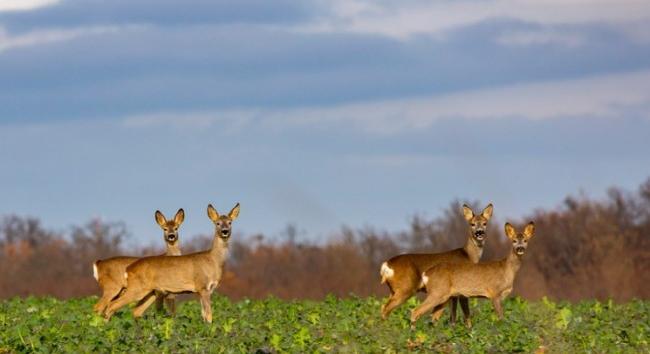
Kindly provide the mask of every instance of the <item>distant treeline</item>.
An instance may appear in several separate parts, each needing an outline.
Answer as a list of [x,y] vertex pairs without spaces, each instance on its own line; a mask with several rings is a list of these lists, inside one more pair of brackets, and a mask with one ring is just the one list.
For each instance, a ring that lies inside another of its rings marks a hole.
[[[559,208],[552,210],[536,210],[518,222],[534,220],[537,227],[515,284],[515,293],[529,299],[535,299],[545,296],[558,299],[611,298],[621,301],[637,298],[650,299],[650,178],[634,193],[612,188],[604,200],[593,200],[586,197],[567,197]],[[281,298],[321,298],[328,294],[347,296],[387,295],[388,289],[380,284],[378,271],[381,263],[392,256],[404,252],[437,252],[459,247],[464,244],[469,229],[461,213],[461,203],[456,201],[440,216],[432,220],[414,217],[408,230],[397,233],[384,232],[369,228],[356,230],[345,228],[324,244],[305,242],[296,237],[295,228],[287,227],[286,238],[271,240],[263,235],[233,236],[226,274],[218,291],[233,298],[263,298],[271,294]],[[94,260],[117,255],[148,255],[162,253],[162,239],[160,249],[126,249],[123,242],[128,233],[123,224],[92,221],[65,234],[54,232],[43,227],[37,219],[7,215],[0,223],[0,298],[33,295],[51,295],[64,298],[99,294],[99,289],[93,277],[91,264]],[[510,249],[503,234],[503,220],[493,219],[490,223],[483,260],[503,257]],[[181,228],[181,246],[185,252],[208,248],[210,236],[184,237]],[[473,203],[474,211],[485,206],[481,203]]]

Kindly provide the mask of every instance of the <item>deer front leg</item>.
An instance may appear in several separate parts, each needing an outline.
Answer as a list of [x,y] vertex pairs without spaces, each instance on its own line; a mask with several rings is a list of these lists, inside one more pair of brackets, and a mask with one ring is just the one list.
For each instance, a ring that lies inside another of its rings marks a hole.
[[175,299],[175,295],[171,294],[168,294],[165,298],[165,303],[166,303],[172,317],[174,317],[176,312]]
[[164,306],[165,294],[161,292],[156,291],[155,294],[156,312],[160,313],[164,313]]
[[454,325],[456,322],[457,307],[458,301],[458,297],[455,296],[450,299],[450,306],[451,310],[450,317],[450,324]]
[[212,313],[210,297],[210,291],[206,290],[203,290],[199,292],[200,300],[202,308],[202,316],[205,321],[209,323],[212,323]]
[[465,323],[467,328],[471,328],[472,324],[470,316],[469,303],[469,298],[461,296],[460,298],[459,296],[459,301],[462,309],[465,320]]
[[495,312],[496,312],[499,319],[500,320],[504,319],[503,318],[503,311],[501,305],[501,298],[497,296],[497,297],[492,298],[492,302]]

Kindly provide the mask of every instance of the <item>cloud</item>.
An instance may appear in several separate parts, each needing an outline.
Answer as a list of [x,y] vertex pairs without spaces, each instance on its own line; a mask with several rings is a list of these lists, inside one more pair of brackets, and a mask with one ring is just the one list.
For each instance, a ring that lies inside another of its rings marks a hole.
[[206,112],[192,112],[166,113],[124,118],[124,124],[132,127],[170,124],[202,127],[229,122],[231,127],[237,122],[238,129],[245,129],[254,124],[274,131],[304,127],[327,129],[354,129],[362,132],[382,135],[415,132],[432,127],[434,123],[442,120],[457,119],[468,121],[510,119],[539,120],[574,118],[597,119],[603,118],[616,119],[632,113],[650,119],[650,71],[641,71],[579,79],[515,85],[450,94],[404,99],[392,99],[333,106],[289,109],[255,109]]
[[4,0],[0,2],[0,12],[7,11],[27,11],[36,9],[42,7],[50,6],[59,3],[60,0]]
[[124,30],[133,29],[141,26],[98,26],[96,27],[65,29],[54,29],[34,31],[17,35],[12,35],[2,28],[0,28],[0,53],[7,50],[24,47],[67,41],[84,36],[90,36],[111,33],[115,33]]
[[516,46],[520,45],[529,46],[536,45],[557,44],[561,46],[572,47],[578,47],[586,43],[586,37],[583,33],[559,30],[555,29],[543,29],[534,31],[533,30],[523,31],[510,31],[502,34],[495,40],[499,43],[506,45],[511,45]]
[[454,34],[446,41],[433,41],[424,37],[402,42],[383,37],[351,34],[307,34],[255,26],[196,26],[184,27],[132,26],[73,28],[5,34],[4,49],[0,54],[0,82],[12,82],[0,87],[0,120],[5,121],[115,117],[163,112],[207,112],[232,110],[285,109],[316,106],[325,107],[364,102],[433,96],[534,82],[594,76],[617,72],[647,69],[650,47],[629,41],[603,28],[585,29],[590,34],[596,32],[600,40],[589,40],[577,47],[543,45],[536,43],[503,46],[488,39],[508,31],[535,32],[532,26],[498,22],[467,28]]
[[561,25],[581,25],[599,23],[617,26],[632,22],[647,21],[650,17],[650,3],[642,0],[555,0],[549,1],[519,0],[503,0],[481,1],[468,0],[454,1],[421,1],[379,2],[367,0],[341,0],[332,2],[334,16],[326,17],[298,27],[299,30],[310,32],[327,32],[375,34],[403,40],[419,35],[443,36],[448,31],[495,19],[504,18],[546,26]]
[[180,2],[175,0],[119,0],[103,1],[67,0],[51,6],[36,8],[27,12],[0,13],[0,22],[11,31],[28,31],[41,28],[79,27],[142,24],[165,26],[221,24],[275,24],[299,22],[315,15],[315,2],[296,0],[189,0]]

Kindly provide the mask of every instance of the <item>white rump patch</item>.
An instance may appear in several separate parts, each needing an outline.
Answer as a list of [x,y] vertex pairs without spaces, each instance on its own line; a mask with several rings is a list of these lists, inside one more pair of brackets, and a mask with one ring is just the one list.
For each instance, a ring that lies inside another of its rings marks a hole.
[[426,287],[427,284],[429,279],[428,278],[424,272],[422,274],[422,280],[421,287]]
[[97,263],[95,263],[97,262],[93,263],[93,275],[97,282],[98,280],[98,274]]
[[125,272],[124,275],[124,279],[127,280],[128,280],[128,272]]
[[392,278],[394,274],[394,270],[388,266],[387,262],[383,262],[385,263],[382,263],[380,271],[380,276],[381,274],[382,278],[387,279]]

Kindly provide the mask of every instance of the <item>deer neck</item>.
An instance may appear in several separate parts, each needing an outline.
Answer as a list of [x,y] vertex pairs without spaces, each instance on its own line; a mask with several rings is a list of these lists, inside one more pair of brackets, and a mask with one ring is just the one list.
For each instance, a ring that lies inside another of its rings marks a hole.
[[465,252],[468,256],[471,262],[476,263],[480,260],[483,251],[483,247],[476,244],[473,239],[471,235],[470,235],[467,240],[466,244],[463,248]]
[[165,255],[170,256],[174,256],[181,255],[181,251],[179,245],[179,243],[177,241],[172,243],[168,242],[166,244],[166,251]]
[[514,280],[514,278],[519,269],[521,265],[521,260],[522,256],[517,255],[514,248],[505,260],[504,265],[506,276],[511,284]]
[[213,240],[212,247],[210,250],[210,256],[219,264],[223,264],[227,255],[228,247],[228,241],[215,234]]

